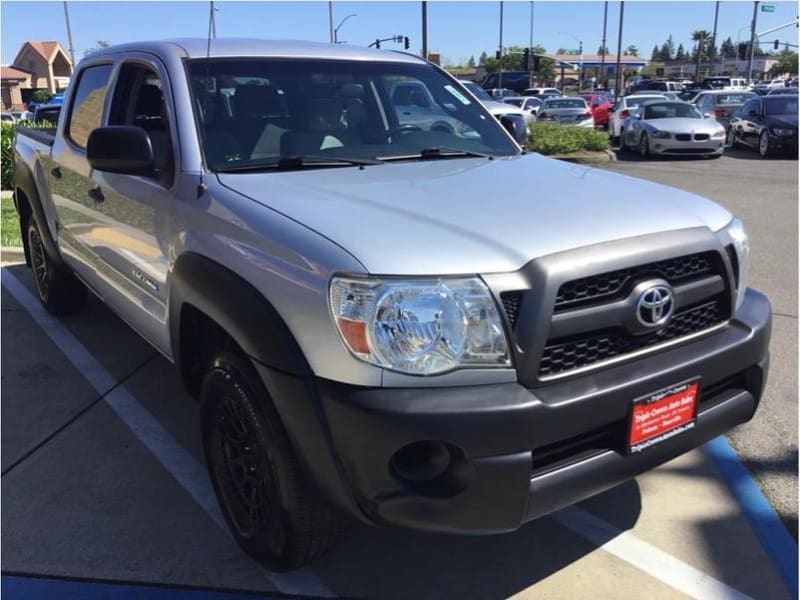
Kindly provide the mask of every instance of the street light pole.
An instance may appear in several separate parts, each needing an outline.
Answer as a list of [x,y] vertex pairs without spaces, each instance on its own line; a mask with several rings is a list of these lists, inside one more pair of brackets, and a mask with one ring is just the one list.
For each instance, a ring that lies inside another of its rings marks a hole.
[[533,0],[530,0],[530,26],[529,43],[529,47],[532,52],[533,44],[533,36],[534,14],[534,4]]
[[348,15],[342,19],[338,25],[334,30],[333,37],[333,43],[337,44],[339,43],[338,38],[338,31],[348,19],[349,19],[358,15],[354,13]]
[[[716,44],[717,29],[720,0],[717,0],[715,4],[715,13],[714,22],[711,45],[714,51],[717,58],[719,53]],[[712,63],[712,70],[713,68],[713,61]]]
[[498,82],[498,88],[502,89],[503,55],[503,8],[504,10],[503,0],[500,0],[500,13],[499,36],[499,48],[500,52],[498,64],[499,69]]
[[216,9],[214,5],[216,3],[212,0],[210,2],[210,19],[211,35],[214,40],[217,36],[216,30],[216,26],[215,15]]
[[607,23],[608,5],[608,0],[605,0],[604,5],[603,34],[602,38],[601,55],[601,61],[599,77],[601,83],[604,87],[608,87],[605,84],[605,66],[606,44]]
[[67,4],[66,0],[63,2],[66,25],[70,56],[72,63],[72,69],[74,69],[76,65],[75,62],[74,50],[69,17]]
[[422,56],[424,60],[428,60],[428,48],[427,13],[427,0],[422,0],[421,5],[422,3]]
[[615,97],[621,97],[621,82],[622,80],[620,67],[621,65],[622,39],[623,27],[624,5],[624,0],[620,0],[619,32],[618,30],[618,44],[616,60],[615,87]]
[[754,3],[754,7],[753,18],[751,24],[751,30],[749,54],[747,77],[748,84],[752,78],[752,68],[756,36],[756,25],[759,1],[755,0]]
[[579,43],[579,81],[579,92],[582,87],[583,81],[583,42],[573,34],[568,32],[559,32],[558,34],[567,35],[571,37]]
[[333,4],[332,0],[329,0],[328,4],[329,12],[329,25],[330,43],[335,43],[335,36],[333,20]]

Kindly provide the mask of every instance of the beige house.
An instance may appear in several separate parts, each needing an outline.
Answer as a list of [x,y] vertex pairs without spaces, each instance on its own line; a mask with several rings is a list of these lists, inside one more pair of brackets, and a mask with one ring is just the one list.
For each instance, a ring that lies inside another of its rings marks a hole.
[[0,75],[2,86],[2,103],[4,109],[23,108],[35,91],[41,89],[53,93],[65,90],[74,69],[67,53],[57,41],[27,41],[22,46],[11,66],[3,66]]

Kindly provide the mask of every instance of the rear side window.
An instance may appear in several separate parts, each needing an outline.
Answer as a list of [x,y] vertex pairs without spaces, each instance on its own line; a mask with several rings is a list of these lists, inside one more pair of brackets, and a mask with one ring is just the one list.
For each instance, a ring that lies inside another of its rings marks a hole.
[[92,130],[100,126],[103,108],[112,67],[111,65],[100,65],[87,68],[81,73],[77,89],[73,98],[70,113],[67,132],[67,136],[77,145],[82,148],[86,147],[89,136]]

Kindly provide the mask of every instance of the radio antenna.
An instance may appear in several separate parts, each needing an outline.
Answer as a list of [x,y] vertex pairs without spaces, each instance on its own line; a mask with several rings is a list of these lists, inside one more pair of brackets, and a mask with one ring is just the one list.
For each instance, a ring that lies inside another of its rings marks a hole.
[[[215,12],[214,1],[210,0],[210,5],[209,20],[207,38],[207,47],[205,77],[203,92],[203,122],[205,125],[205,120],[208,114],[209,86],[210,86],[210,54],[212,34],[216,39],[216,30],[214,14]],[[198,198],[207,191],[207,187],[204,182],[205,167],[200,172],[200,181],[197,192]],[[203,136],[202,127],[199,135]]]

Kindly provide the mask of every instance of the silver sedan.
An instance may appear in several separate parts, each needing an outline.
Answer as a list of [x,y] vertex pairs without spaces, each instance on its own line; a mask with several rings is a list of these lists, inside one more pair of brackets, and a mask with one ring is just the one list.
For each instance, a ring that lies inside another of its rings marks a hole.
[[623,123],[620,138],[621,151],[637,150],[643,158],[651,154],[690,155],[708,156],[716,159],[723,154],[725,142],[725,129],[713,119],[706,118],[692,105],[682,102],[652,100],[643,104]]

